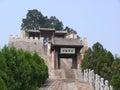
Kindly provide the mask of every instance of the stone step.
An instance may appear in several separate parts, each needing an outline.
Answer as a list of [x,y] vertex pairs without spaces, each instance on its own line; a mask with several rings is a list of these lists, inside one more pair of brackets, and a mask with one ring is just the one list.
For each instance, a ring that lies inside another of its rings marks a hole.
[[64,83],[63,88],[62,86],[62,90],[78,90],[78,89],[75,84],[76,83]]
[[61,80],[57,80],[47,89],[50,90],[62,90],[62,88],[63,84]]
[[67,79],[75,79],[75,76],[73,70],[68,67],[67,66],[64,62],[65,61],[61,60],[61,68],[64,69],[65,73]]
[[84,81],[80,82],[82,81],[76,81],[75,84],[77,86],[78,90],[90,90],[90,87],[88,82],[82,82]]
[[75,82],[75,79],[63,79],[63,82],[68,83]]

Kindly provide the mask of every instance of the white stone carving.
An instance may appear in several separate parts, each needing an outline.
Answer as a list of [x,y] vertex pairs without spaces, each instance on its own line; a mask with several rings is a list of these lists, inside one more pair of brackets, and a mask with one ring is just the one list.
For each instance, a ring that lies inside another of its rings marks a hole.
[[89,81],[91,90],[94,90],[94,70],[89,70]]
[[100,90],[100,76],[96,74],[95,77],[95,90]]
[[83,73],[84,77],[84,81],[88,81],[90,83],[90,87],[91,89],[89,90],[113,90],[113,88],[114,87],[110,86],[109,87],[108,80],[105,80],[104,82],[104,78],[100,78],[100,76],[96,74],[94,76],[94,70],[87,69],[83,71],[85,72]]
[[104,90],[104,78],[101,78],[100,85],[100,90]]
[[113,90],[113,88],[110,84],[110,90]]
[[89,73],[88,74],[88,69],[87,69],[85,70],[84,71],[84,81],[88,81]]
[[104,90],[110,90],[108,84],[108,80],[105,80],[105,85]]
[[86,81],[86,70],[85,69],[83,74],[84,76],[84,81]]

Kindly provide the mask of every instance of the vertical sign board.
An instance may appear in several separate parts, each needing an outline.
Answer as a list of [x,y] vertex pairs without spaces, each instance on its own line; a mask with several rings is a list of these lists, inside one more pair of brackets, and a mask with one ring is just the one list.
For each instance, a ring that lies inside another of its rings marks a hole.
[[60,50],[60,54],[75,54],[75,48],[61,48]]

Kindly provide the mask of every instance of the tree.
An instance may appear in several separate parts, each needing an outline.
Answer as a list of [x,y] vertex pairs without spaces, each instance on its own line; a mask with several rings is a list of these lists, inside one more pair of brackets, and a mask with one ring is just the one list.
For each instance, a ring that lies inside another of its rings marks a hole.
[[55,16],[51,16],[49,20],[50,20],[50,22],[51,28],[55,28],[57,30],[63,30],[63,23],[56,18]]
[[91,47],[93,48],[89,48],[85,53],[84,60],[83,58],[82,65],[82,70],[87,69],[91,69],[95,71],[95,73],[99,74],[99,75],[108,80],[111,80],[112,76],[111,71],[111,67],[112,63],[114,60],[113,56],[111,52],[106,50],[107,49],[104,49],[102,45],[98,42],[96,43]]
[[114,57],[110,51],[106,51],[108,50],[104,49],[103,46],[98,42],[96,43],[91,47],[93,48],[88,48],[88,49],[85,53],[84,58],[82,62],[82,70],[87,69],[91,69],[95,71],[95,73],[99,74],[102,77],[110,81],[110,84],[113,86],[114,90],[120,90],[120,85],[119,87],[120,81],[120,57],[116,56],[115,55],[115,59]]
[[48,77],[48,69],[44,62],[44,61],[41,57],[36,54],[38,53],[31,54],[31,53],[27,51],[23,51],[22,49],[18,50],[16,50],[13,46],[12,48],[8,48],[6,45],[0,52],[0,82],[2,86],[0,87],[7,86],[5,87],[9,90],[38,90],[38,88],[39,88],[41,84],[43,84]]
[[4,56],[1,54],[1,51],[0,54],[0,90],[7,90],[7,88],[4,80],[8,79],[7,78],[7,74],[6,76],[7,70],[7,65],[6,65]]
[[22,31],[23,30],[28,29],[34,29],[32,30],[36,29],[34,30],[41,28],[55,28],[57,30],[63,30],[63,26],[62,22],[58,20],[55,16],[51,16],[50,19],[46,16],[43,16],[41,12],[35,9],[31,10],[28,10],[28,12],[26,16],[27,17],[23,19],[22,22],[23,22],[21,26]]
[[65,31],[69,32],[67,33],[72,33],[77,34],[77,32],[73,29],[67,26],[66,26],[64,30]]
[[110,83],[113,87],[114,90],[120,90],[120,74],[118,75],[113,75],[112,80],[111,79]]
[[92,68],[93,64],[92,66],[93,62],[92,64],[92,55],[93,57],[91,48],[87,48],[89,49],[85,52],[84,56],[84,60],[82,60],[82,64],[81,67],[82,65],[82,70],[89,69],[87,68]]
[[31,10],[28,10],[28,12],[25,19],[22,20],[23,24],[22,22],[21,28],[22,30],[29,29],[40,29],[38,28],[42,27],[42,25],[44,22],[44,15],[43,17],[42,13],[35,9]]
[[7,88],[5,84],[3,79],[0,77],[0,90],[7,90]]
[[112,64],[111,69],[111,73],[113,74],[120,75],[120,58],[118,57],[117,59],[116,57]]
[[120,90],[120,84],[119,86],[120,82],[120,57],[117,56],[116,55],[112,64],[111,69],[112,78],[110,82],[110,83],[113,87],[114,90]]
[[29,29],[36,30],[37,29],[38,30],[40,28],[54,28],[56,30],[64,30],[69,32],[67,33],[75,33],[76,34],[77,33],[74,29],[70,28],[67,26],[64,28],[63,29],[64,26],[62,22],[63,21],[61,21],[54,16],[51,16],[49,19],[48,17],[43,15],[41,12],[36,9],[32,9],[34,10],[28,10],[28,13],[26,14],[26,18],[24,18],[22,19],[21,30],[25,30]]

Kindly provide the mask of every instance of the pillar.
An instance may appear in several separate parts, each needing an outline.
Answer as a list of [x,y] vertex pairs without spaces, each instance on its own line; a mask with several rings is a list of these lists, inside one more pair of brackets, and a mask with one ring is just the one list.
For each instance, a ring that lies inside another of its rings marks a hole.
[[77,68],[77,56],[74,56],[72,62],[72,68],[75,69]]
[[52,61],[51,65],[52,69],[55,69],[55,51],[52,51]]
[[58,56],[58,69],[62,68],[60,66],[60,58]]
[[50,55],[51,45],[52,44],[48,43],[47,48],[47,54],[50,58]]
[[80,69],[81,65],[79,64],[81,64],[80,57],[80,53],[78,51],[77,56],[77,69]]
[[56,50],[55,55],[55,62],[56,60],[55,67],[56,65],[55,69],[59,69],[58,63],[59,65],[58,60],[58,52]]

